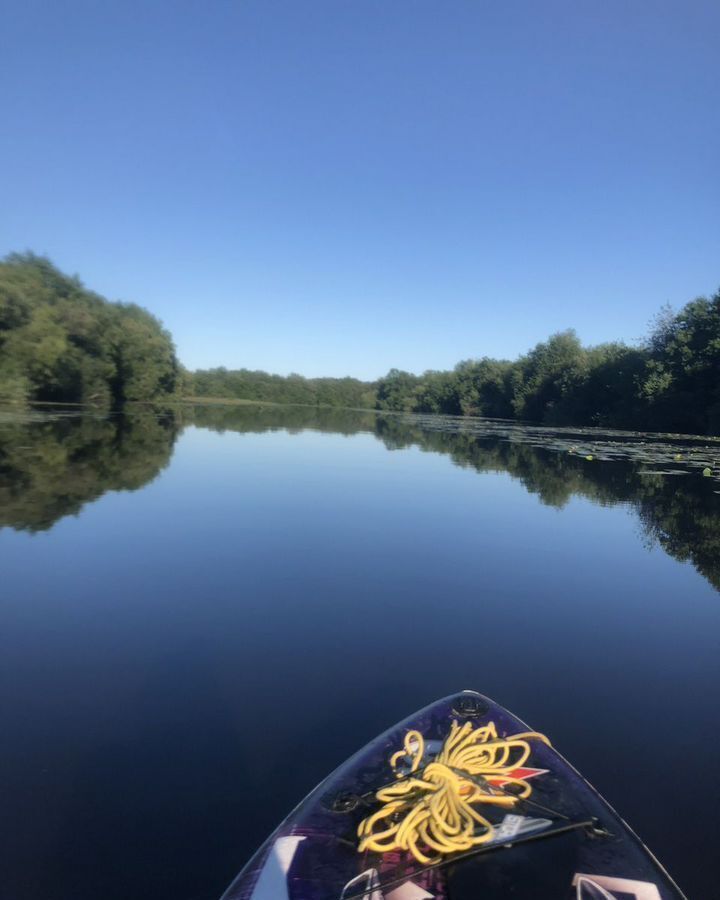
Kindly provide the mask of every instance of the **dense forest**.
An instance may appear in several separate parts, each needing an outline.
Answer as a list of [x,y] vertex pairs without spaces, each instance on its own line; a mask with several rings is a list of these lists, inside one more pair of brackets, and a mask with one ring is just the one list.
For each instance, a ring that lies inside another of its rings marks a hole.
[[30,254],[12,254],[0,262],[0,400],[22,403],[29,401],[69,403],[88,403],[103,407],[119,406],[128,401],[151,401],[167,397],[178,388],[179,368],[172,339],[153,316],[141,307],[131,303],[112,303],[85,288],[78,278],[64,275],[45,258]]
[[420,376],[392,369],[377,385],[377,405],[379,409],[505,418],[556,425],[570,424],[712,434],[720,434],[720,291],[711,298],[691,301],[677,315],[666,309],[658,317],[649,337],[638,348],[615,342],[584,348],[573,330],[557,333],[513,362],[486,358],[461,362],[451,371],[429,371]]
[[349,378],[305,378],[299,375],[280,376],[258,371],[218,368],[187,373],[178,362],[171,337],[151,314],[135,304],[110,302],[83,287],[81,282],[58,271],[48,259],[30,254],[12,254],[0,263],[0,401],[74,402],[117,407],[129,401],[156,401],[172,398],[225,399],[512,419],[555,425],[568,424],[720,435],[720,294],[691,301],[681,311],[662,310],[646,340],[633,347],[618,341],[585,348],[573,330],[557,333],[514,361],[485,358],[462,361],[451,371],[426,371],[422,376],[394,369],[374,383]]
[[707,434],[720,434],[720,291],[710,299],[700,298],[689,303],[676,315],[667,308],[660,313],[648,338],[635,348],[618,341],[585,348],[572,329],[554,335],[514,361],[485,358],[460,362],[453,371],[426,371],[422,376],[394,369],[374,384],[348,379],[305,379],[300,376],[279,377],[260,372],[217,370],[197,371],[188,378],[194,396],[367,408],[390,411],[502,418],[556,425],[566,424]]

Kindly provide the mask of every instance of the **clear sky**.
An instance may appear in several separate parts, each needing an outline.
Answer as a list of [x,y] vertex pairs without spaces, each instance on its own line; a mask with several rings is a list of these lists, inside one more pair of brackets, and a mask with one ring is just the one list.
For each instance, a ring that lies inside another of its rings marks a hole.
[[33,248],[111,299],[134,300],[158,315],[173,334],[185,365],[260,368],[285,374],[379,376],[392,366],[420,371],[483,355],[514,357],[554,331],[574,326],[585,343],[639,338],[663,302],[676,306],[720,287],[720,5],[714,0],[543,0],[539,2],[451,0],[4,0],[0,28],[0,253]]

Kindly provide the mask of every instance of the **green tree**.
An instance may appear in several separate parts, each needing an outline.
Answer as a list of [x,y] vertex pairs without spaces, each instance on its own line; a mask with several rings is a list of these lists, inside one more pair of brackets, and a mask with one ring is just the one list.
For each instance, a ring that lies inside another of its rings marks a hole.
[[44,258],[29,254],[12,254],[0,263],[0,398],[21,402],[30,401],[79,402],[104,406],[132,401],[148,401],[170,396],[175,390],[178,365],[171,337],[151,314],[134,304],[112,303],[84,288],[78,278],[65,275]]
[[528,354],[520,359],[512,377],[513,393],[512,406],[517,417],[538,422],[555,420],[555,408],[576,391],[587,373],[587,357],[577,336],[572,329],[552,335],[546,342],[537,344]]
[[646,371],[641,383],[641,393],[649,405],[654,419],[660,427],[676,431],[694,431],[713,434],[720,434],[720,290],[711,299],[699,298],[689,303],[675,316],[667,308],[659,318],[647,342],[648,361]]
[[414,411],[416,404],[416,397],[415,393],[421,382],[420,378],[410,373],[396,369],[391,369],[385,377],[380,379],[377,384],[377,408],[382,410],[405,411]]

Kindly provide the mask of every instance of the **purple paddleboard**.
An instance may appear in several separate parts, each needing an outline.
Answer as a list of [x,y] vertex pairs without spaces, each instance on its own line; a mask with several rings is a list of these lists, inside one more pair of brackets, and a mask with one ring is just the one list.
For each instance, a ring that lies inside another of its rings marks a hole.
[[[466,691],[429,705],[375,739],[331,774],[296,808],[259,849],[224,894],[222,900],[501,900],[683,900],[683,895],[657,861],[619,816],[559,753],[541,740],[529,738],[530,755],[503,777],[468,777],[463,769],[450,768],[463,779],[466,794],[477,786],[498,802],[472,804],[480,817],[477,832],[484,842],[454,851],[438,853],[421,841],[417,854],[406,848],[360,850],[358,827],[384,807],[376,791],[414,777],[427,781],[439,767],[436,761],[456,723],[468,733],[480,728],[501,739],[530,732],[529,728],[506,710],[476,692]],[[394,828],[412,808],[419,794],[410,792],[409,799],[377,824],[375,829]],[[407,736],[416,731],[422,740]]]

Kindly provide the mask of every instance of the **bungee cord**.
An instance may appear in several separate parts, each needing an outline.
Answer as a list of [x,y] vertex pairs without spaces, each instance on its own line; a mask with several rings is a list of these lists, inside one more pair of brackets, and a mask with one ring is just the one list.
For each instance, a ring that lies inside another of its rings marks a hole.
[[[390,764],[398,781],[377,791],[375,797],[384,805],[361,822],[358,828],[359,852],[367,850],[382,853],[398,850],[409,851],[420,864],[435,864],[443,855],[467,850],[492,840],[494,825],[474,808],[475,803],[510,808],[530,795],[533,787],[522,778],[511,773],[524,765],[531,753],[529,740],[539,740],[550,745],[548,738],[535,731],[499,738],[494,723],[474,729],[469,721],[462,726],[453,721],[450,732],[437,756],[420,769],[425,751],[425,740],[417,730],[411,730],[405,736],[403,748],[392,754]],[[409,772],[399,770],[402,759],[410,761]],[[427,851],[435,852],[436,856],[428,856]]]

